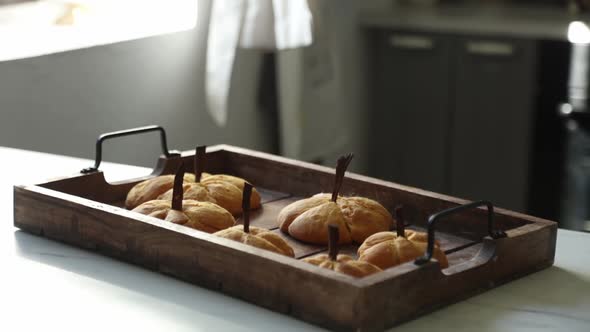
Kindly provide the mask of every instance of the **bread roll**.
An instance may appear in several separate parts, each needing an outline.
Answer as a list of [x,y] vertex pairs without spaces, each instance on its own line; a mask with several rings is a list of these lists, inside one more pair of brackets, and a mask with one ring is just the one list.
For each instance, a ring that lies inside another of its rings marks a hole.
[[[386,269],[395,266],[411,261],[425,254],[427,246],[427,234],[410,230],[405,230],[405,237],[398,236],[393,232],[382,232],[374,234],[366,239],[362,245],[358,249],[359,260],[367,262],[377,266],[382,269]],[[435,242],[435,246],[433,256],[439,263],[442,269],[448,267],[448,261],[446,256],[440,248],[439,243]]]
[[[184,199],[190,199],[215,203],[227,210],[235,216],[241,215],[242,209],[242,197],[245,180],[240,178],[228,175],[215,175],[203,174],[200,183],[184,183],[183,188],[184,193],[183,195]],[[261,207],[261,198],[259,193],[253,188],[250,201],[250,205],[251,209],[256,209]],[[172,199],[172,189],[170,189],[158,196],[158,199],[167,200]]]
[[[155,200],[161,195],[169,190],[172,190],[174,181],[174,175],[170,174],[171,175],[162,175],[144,181],[137,184],[128,192],[125,203],[126,208],[133,209],[141,204],[151,200]],[[183,179],[184,183],[194,183],[195,179],[195,175],[190,173],[185,173]]]
[[172,210],[170,200],[153,200],[144,203],[132,210],[135,212],[165,220],[174,223],[209,233],[214,233],[218,231],[223,230],[235,225],[235,219],[228,211],[214,203],[206,202],[201,202],[193,200],[182,200],[182,211]]
[[380,268],[370,263],[362,261],[357,261],[347,255],[338,255],[336,260],[332,260],[327,254],[321,254],[321,255],[305,258],[302,260],[304,261],[320,267],[328,269],[355,277],[363,277],[374,273],[381,272]]
[[252,226],[249,227],[249,231],[247,234],[243,229],[243,225],[236,225],[236,226],[217,232],[213,234],[218,236],[239,242],[255,247],[291,257],[294,257],[294,251],[280,236],[266,229]]
[[297,201],[287,206],[279,213],[278,220],[281,231],[287,233],[300,241],[316,244],[328,244],[328,238],[327,225],[332,224],[339,226],[339,244],[348,244],[353,242],[362,243],[366,238],[375,233],[389,230],[396,224],[390,213],[378,202],[362,197],[345,197],[339,196],[336,203],[332,202],[330,194],[318,194],[309,198]]

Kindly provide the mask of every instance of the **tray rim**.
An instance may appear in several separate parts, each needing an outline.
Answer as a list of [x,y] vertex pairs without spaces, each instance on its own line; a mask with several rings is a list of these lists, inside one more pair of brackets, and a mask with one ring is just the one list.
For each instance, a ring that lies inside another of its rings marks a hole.
[[[381,283],[401,275],[420,269],[430,269],[434,266],[443,278],[454,274],[445,274],[435,259],[425,265],[417,266],[411,261],[363,278],[357,278],[309,264],[300,260],[246,245],[232,240],[217,237],[211,234],[161,220],[130,211],[123,208],[48,188],[43,188],[43,184],[57,181],[68,180],[77,177],[98,177],[108,185],[114,186],[140,181],[163,174],[168,174],[164,170],[164,163],[172,158],[165,158],[161,156],[151,174],[136,178],[112,182],[107,182],[103,171],[87,174],[75,173],[69,176],[56,177],[38,184],[28,185],[14,185],[15,190],[21,190],[30,191],[93,209],[105,211],[127,218],[188,236],[198,241],[205,241],[273,261],[278,264],[295,268],[335,281],[344,283],[351,287],[362,289]],[[224,144],[219,144],[207,147],[207,153],[220,152],[227,152],[249,156],[313,170],[328,174],[333,174],[333,168],[240,147]],[[366,176],[352,172],[346,172],[345,178],[353,179],[367,183],[410,192],[454,204],[466,204],[468,200]],[[535,225],[536,230],[557,226],[556,222],[502,208],[494,207],[495,214],[502,214],[526,220],[527,224],[506,231],[508,241],[524,231],[530,231],[531,225]],[[494,256],[482,248],[472,259],[477,260],[482,255],[487,255],[490,259]],[[194,150],[184,150],[177,159],[194,156]],[[482,241],[486,244],[495,246],[495,240],[485,237]],[[468,264],[472,260],[459,264]]]

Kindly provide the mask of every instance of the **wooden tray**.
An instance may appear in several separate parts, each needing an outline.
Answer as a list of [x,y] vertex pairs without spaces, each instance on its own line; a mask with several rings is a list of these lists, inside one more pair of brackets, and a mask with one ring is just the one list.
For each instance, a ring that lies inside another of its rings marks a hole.
[[[111,184],[106,182],[101,171],[85,174],[79,174],[35,185],[14,187],[14,226],[29,232],[92,250],[179,278],[330,329],[347,330],[381,330],[517,278],[552,265],[555,252],[557,223],[501,209],[494,210],[495,227],[506,232],[506,237],[498,239],[489,238],[486,209],[474,209],[451,216],[437,224],[436,238],[448,255],[450,266],[442,271],[435,259],[423,265],[410,262],[367,277],[358,279],[320,268],[307,263],[129,211],[122,208],[128,190],[141,179]],[[294,246],[297,259],[326,251],[325,247],[302,244],[277,230],[276,217],[281,208],[297,199],[321,192],[331,192],[334,175],[333,169],[230,146],[220,145],[208,149],[207,172],[237,175],[251,181],[262,194],[263,208],[252,216],[252,225],[269,228],[282,235]],[[341,191],[343,195],[360,195],[377,200],[390,210],[402,203],[407,218],[414,228],[424,229],[431,214],[463,204],[467,201],[354,174],[347,174]],[[172,173],[182,160],[191,163],[193,151],[161,158],[152,175]],[[341,250],[354,255],[357,248],[352,246]]]

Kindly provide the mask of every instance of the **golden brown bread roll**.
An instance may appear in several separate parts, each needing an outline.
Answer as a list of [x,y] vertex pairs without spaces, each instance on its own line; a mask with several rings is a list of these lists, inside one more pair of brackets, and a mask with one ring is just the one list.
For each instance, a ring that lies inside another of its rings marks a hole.
[[[237,187],[241,192],[244,190],[244,184],[246,180],[241,178],[229,175],[223,174],[218,174],[210,175],[212,174],[203,173],[201,183],[206,184],[211,182],[215,182],[219,181],[226,182],[230,183]],[[251,196],[251,208],[256,208],[260,206],[261,197],[254,187]]]
[[266,229],[250,226],[248,233],[244,232],[243,225],[238,225],[218,232],[217,231],[214,235],[239,242],[262,249],[270,251],[290,257],[294,257],[294,251],[280,236]]
[[[244,187],[246,180],[241,178],[229,175],[223,174],[213,174],[215,175],[204,174],[201,183],[209,187],[211,192],[218,190],[225,190],[223,189],[217,189],[220,183],[229,183],[238,188],[241,194],[243,193]],[[257,209],[261,207],[261,197],[259,193],[256,188],[252,188],[252,191],[250,201],[250,209]],[[239,214],[241,209],[241,200],[239,201],[232,197],[231,202],[225,202],[224,204],[230,206],[229,211],[235,213],[231,211],[237,211],[236,214]],[[226,188],[229,186],[225,185],[221,188]]]
[[[126,208],[132,209],[148,201],[157,199],[162,194],[173,188],[174,175],[170,174],[171,175],[162,175],[144,181],[137,184],[128,192],[125,204]],[[195,183],[195,174],[185,173],[183,179],[184,182],[189,183]]]
[[153,200],[144,203],[132,210],[136,212],[161,219],[209,233],[214,233],[218,231],[223,230],[235,225],[235,219],[228,211],[213,203],[207,202],[201,202],[193,200],[182,200],[182,211],[178,211],[171,208],[171,200]]
[[[183,195],[184,199],[191,199],[195,200],[215,203],[226,209],[235,216],[240,215],[242,211],[242,197],[245,180],[234,176],[218,174],[216,175],[203,174],[200,183],[184,183],[183,188],[184,193]],[[250,201],[251,209],[256,209],[261,207],[261,198],[259,193],[253,188]],[[170,200],[172,197],[172,189],[170,189],[158,196],[158,199],[165,200]]]
[[363,277],[381,271],[379,267],[367,262],[354,260],[353,258],[347,255],[338,255],[336,260],[332,260],[327,254],[321,254],[321,255],[305,258],[302,260],[315,265],[324,268],[356,277]]
[[[411,261],[425,254],[427,246],[427,234],[410,230],[405,230],[405,237],[398,236],[395,232],[382,232],[374,234],[366,239],[362,245],[358,249],[359,260],[367,262],[377,266],[382,269],[386,269],[407,262]],[[436,258],[442,268],[448,267],[448,261],[445,254],[440,248],[439,243],[435,242],[433,257]]]
[[348,244],[352,242],[361,243],[368,237],[375,233],[389,230],[395,223],[390,213],[378,202],[362,197],[338,197],[336,203],[331,200],[331,194],[318,194],[309,198],[297,201],[287,206],[279,213],[278,222],[282,231],[301,241],[316,244],[328,244],[328,238],[327,225],[332,224],[339,226],[339,244]]

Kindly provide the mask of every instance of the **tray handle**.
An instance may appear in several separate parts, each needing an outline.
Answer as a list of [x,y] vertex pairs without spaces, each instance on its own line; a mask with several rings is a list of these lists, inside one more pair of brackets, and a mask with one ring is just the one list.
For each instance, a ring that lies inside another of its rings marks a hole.
[[162,151],[166,158],[169,158],[176,155],[180,155],[177,153],[171,153],[168,149],[167,144],[166,133],[163,127],[156,125],[147,126],[129,129],[106,133],[99,136],[96,142],[96,147],[95,162],[94,166],[82,169],[80,173],[86,174],[90,173],[97,172],[102,160],[102,145],[103,141],[113,138],[127,136],[149,132],[156,131],[160,131],[160,139]]
[[493,205],[490,201],[475,201],[470,203],[447,209],[431,215],[428,219],[428,226],[427,230],[428,234],[428,240],[426,252],[424,255],[415,260],[415,264],[422,265],[430,261],[433,255],[435,239],[435,223],[439,220],[450,215],[458,213],[467,210],[483,206],[487,207],[488,225],[488,234],[491,238],[496,239],[506,237],[506,234],[503,230],[494,230]]

